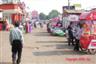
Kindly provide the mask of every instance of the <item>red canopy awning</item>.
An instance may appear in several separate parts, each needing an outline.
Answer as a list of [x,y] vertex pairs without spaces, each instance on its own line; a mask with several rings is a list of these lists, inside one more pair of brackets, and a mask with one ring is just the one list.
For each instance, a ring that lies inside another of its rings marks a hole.
[[96,20],[96,11],[93,11],[93,19]]
[[93,11],[89,12],[85,12],[80,15],[80,20],[96,20],[96,11]]

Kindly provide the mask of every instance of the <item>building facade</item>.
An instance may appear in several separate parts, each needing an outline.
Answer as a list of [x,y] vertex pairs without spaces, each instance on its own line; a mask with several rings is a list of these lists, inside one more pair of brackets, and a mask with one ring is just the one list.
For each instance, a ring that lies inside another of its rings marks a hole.
[[0,5],[0,9],[4,10],[3,11],[3,16],[4,22],[6,19],[8,23],[11,24],[12,24],[19,21],[19,22],[22,21],[23,11],[22,13],[23,8],[22,10],[20,3],[21,5],[20,0],[2,0],[2,3]]
[[2,0],[3,4],[10,3],[19,3],[21,1],[19,0]]

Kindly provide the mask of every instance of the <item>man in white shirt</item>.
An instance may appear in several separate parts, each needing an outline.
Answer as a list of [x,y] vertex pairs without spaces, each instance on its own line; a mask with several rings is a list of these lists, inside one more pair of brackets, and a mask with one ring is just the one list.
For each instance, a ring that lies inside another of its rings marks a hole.
[[[20,64],[22,51],[23,43],[23,36],[22,32],[19,28],[19,23],[17,23],[19,22],[15,23],[15,28],[13,28],[10,32],[10,37],[9,35],[10,41],[10,43],[12,47],[12,60],[13,64],[17,64],[15,63]],[[16,62],[16,54],[18,57]],[[18,52],[18,56],[17,54]]]

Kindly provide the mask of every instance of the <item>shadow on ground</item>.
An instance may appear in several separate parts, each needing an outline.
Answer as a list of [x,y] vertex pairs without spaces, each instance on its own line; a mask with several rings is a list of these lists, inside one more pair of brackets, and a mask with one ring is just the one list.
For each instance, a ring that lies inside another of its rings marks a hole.
[[36,43],[67,43],[67,41],[36,41]]
[[10,62],[0,62],[0,64],[13,64]]
[[56,49],[71,49],[72,51],[73,47],[74,46],[69,46],[66,44],[56,44],[55,47],[56,45]]
[[33,35],[36,36],[49,36],[51,35],[47,32],[37,32]]
[[73,46],[69,46],[66,44],[53,44],[51,45],[41,45],[44,47],[55,47],[57,49],[68,49],[72,50],[73,48]]
[[49,47],[55,47],[56,49],[50,51],[46,50],[48,51],[39,51],[33,52],[33,55],[38,56],[48,56],[61,55],[83,55],[87,53],[85,52],[78,51],[78,52],[73,50],[73,46],[69,46],[65,44],[57,44],[55,45],[44,45],[42,46]]
[[46,36],[50,37],[48,36],[53,37],[66,37],[64,36],[53,35],[52,33],[44,32],[37,32],[32,36]]
[[83,52],[76,52],[71,50],[69,51],[63,51],[65,50],[61,51],[60,50],[56,51],[58,50],[54,50],[52,51],[45,51],[33,52],[33,55],[38,56],[51,56],[58,55],[56,56],[65,55],[85,55],[87,53]]

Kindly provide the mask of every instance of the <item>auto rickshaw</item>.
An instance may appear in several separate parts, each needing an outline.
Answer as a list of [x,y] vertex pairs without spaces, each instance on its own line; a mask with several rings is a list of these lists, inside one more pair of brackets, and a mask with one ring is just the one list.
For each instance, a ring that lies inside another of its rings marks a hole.
[[80,16],[80,20],[83,24],[83,30],[80,40],[80,47],[82,51],[87,51],[87,53],[94,54],[96,53],[96,11],[92,11],[90,12],[82,13]]

